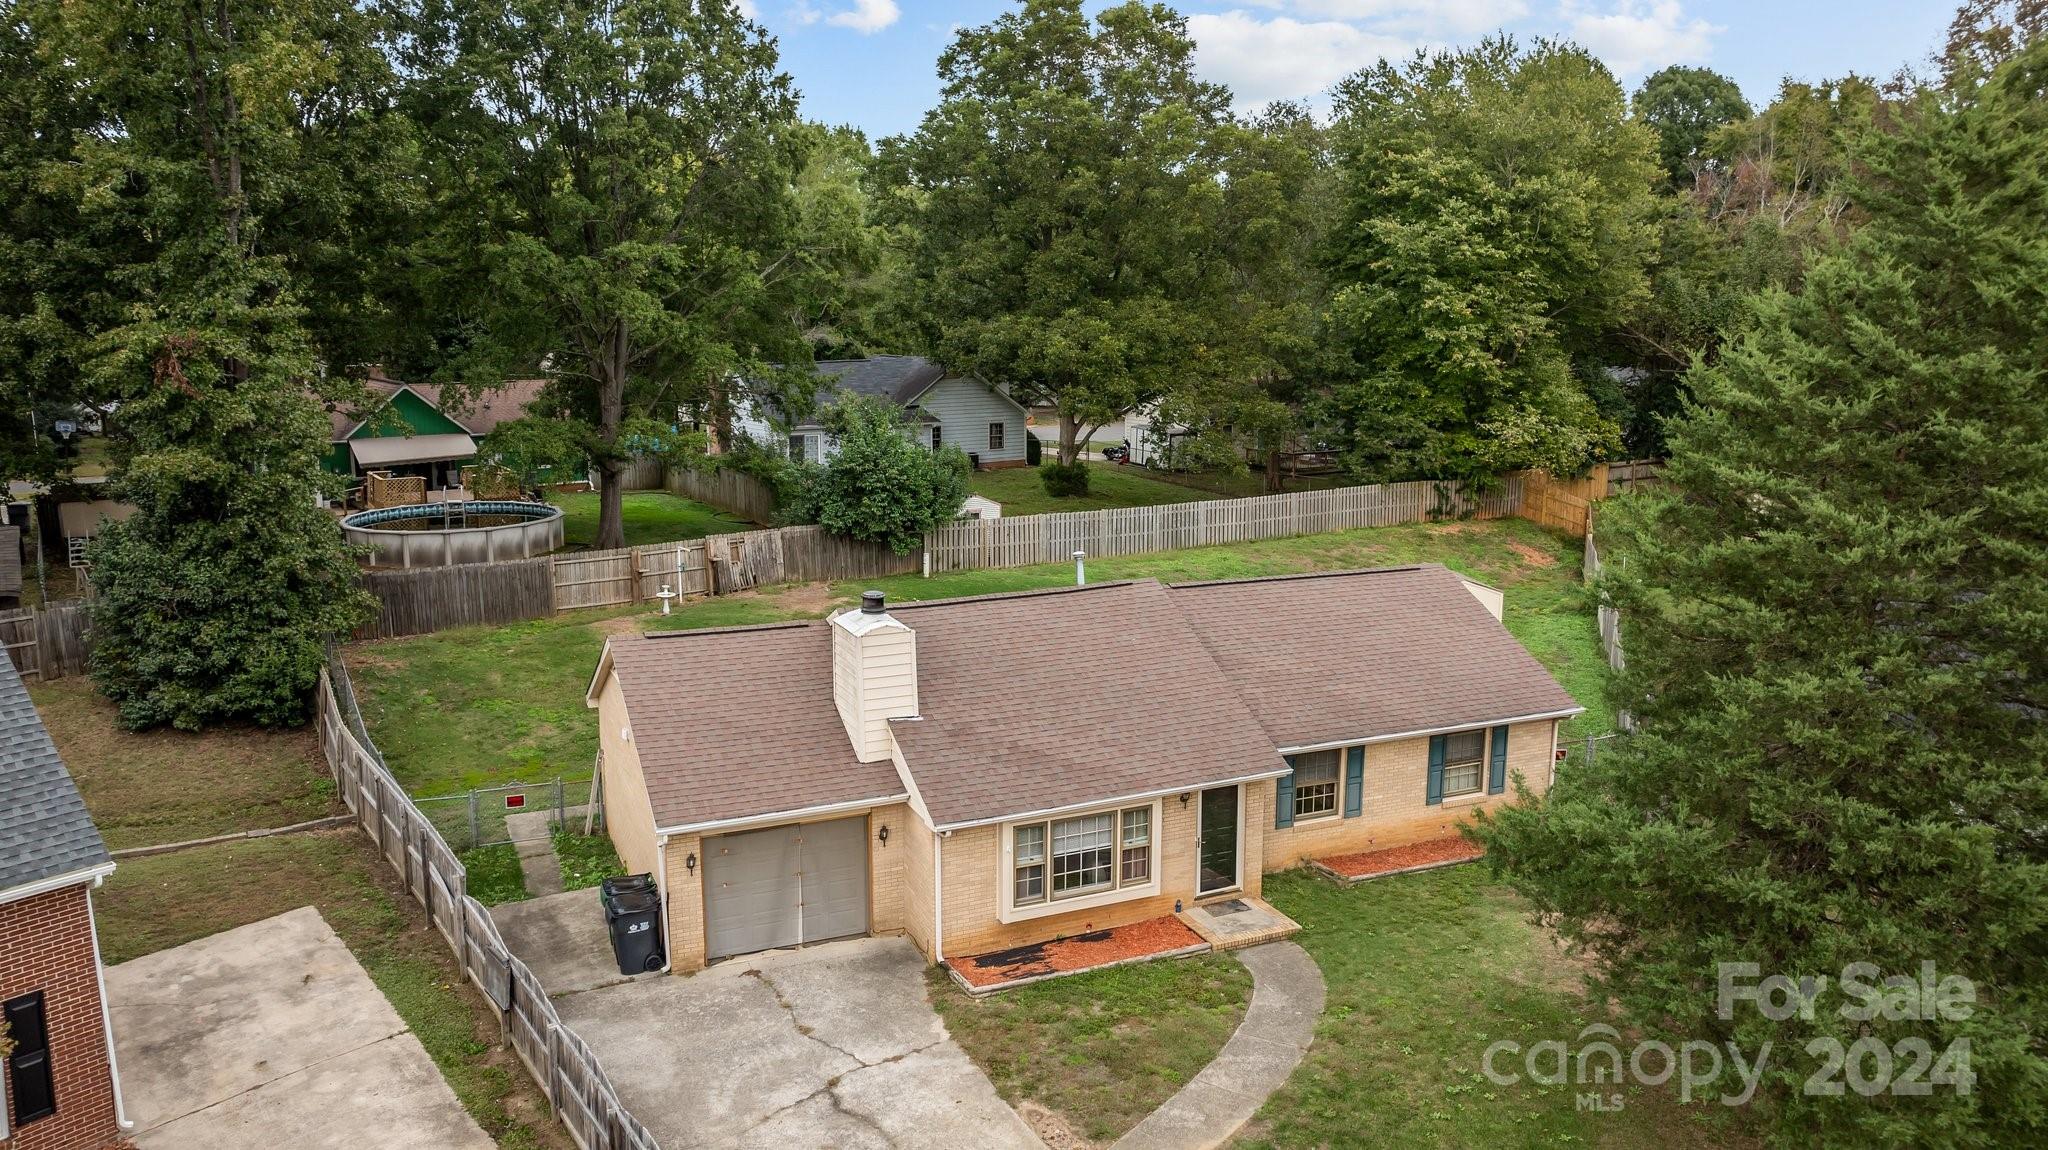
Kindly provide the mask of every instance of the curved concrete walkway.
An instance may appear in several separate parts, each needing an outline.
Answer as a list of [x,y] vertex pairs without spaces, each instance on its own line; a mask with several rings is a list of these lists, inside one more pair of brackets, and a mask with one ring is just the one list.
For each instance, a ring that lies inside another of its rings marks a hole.
[[1208,1150],[1230,1140],[1292,1073],[1313,1040],[1315,1024],[1324,1007],[1326,988],[1316,963],[1296,943],[1285,941],[1251,947],[1233,953],[1253,973],[1253,998],[1238,1028],[1215,1058],[1184,1087],[1114,1144],[1113,1150]]

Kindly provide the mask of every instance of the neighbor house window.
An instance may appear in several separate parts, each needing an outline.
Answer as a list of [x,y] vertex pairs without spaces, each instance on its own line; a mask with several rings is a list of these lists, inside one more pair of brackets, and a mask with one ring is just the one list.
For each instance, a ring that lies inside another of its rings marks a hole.
[[1004,446],[1005,427],[1001,421],[989,422],[988,429],[988,449],[993,450],[1001,450]]
[[1152,807],[1146,806],[1020,825],[1013,828],[1013,906],[1024,906],[1150,883],[1152,876]]
[[934,425],[931,430],[930,439],[930,443],[931,449],[935,452],[941,449],[942,443],[942,426]]
[[1483,729],[1451,734],[1446,737],[1443,773],[1443,796],[1448,797],[1479,792],[1482,784],[1486,733]]
[[1333,750],[1299,753],[1294,756],[1294,818],[1309,819],[1335,814],[1337,807],[1339,750]]
[[799,434],[793,434],[788,437],[788,455],[790,459],[802,462],[805,458],[805,451],[806,437]]

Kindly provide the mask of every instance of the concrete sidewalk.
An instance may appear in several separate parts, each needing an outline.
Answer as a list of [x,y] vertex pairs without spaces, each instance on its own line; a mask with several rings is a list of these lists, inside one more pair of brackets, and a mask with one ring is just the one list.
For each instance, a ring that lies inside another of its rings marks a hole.
[[319,913],[309,906],[106,969],[105,978],[128,1117],[136,1124],[132,1138],[139,1150],[316,1150],[371,1147],[433,1147],[451,1150],[489,1150],[496,1144],[468,1115],[420,1043]]
[[1229,1141],[1293,1072],[1313,1040],[1316,1021],[1324,1008],[1326,988],[1316,963],[1293,941],[1263,944],[1232,952],[1254,975],[1253,999],[1237,1030],[1214,1059],[1172,1097],[1114,1144],[1114,1150],[1207,1150]]

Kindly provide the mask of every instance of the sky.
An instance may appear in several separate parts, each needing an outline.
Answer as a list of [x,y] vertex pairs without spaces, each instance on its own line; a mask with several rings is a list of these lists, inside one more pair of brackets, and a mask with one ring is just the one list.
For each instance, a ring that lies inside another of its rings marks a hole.
[[[1543,36],[1568,37],[1596,53],[1631,92],[1644,76],[1668,64],[1704,65],[1734,78],[1754,105],[1766,105],[1784,77],[1818,81],[1853,72],[1884,79],[1906,65],[1923,71],[1956,8],[1951,0],[1418,0],[1177,0],[1197,45],[1197,69],[1203,78],[1228,84],[1244,109],[1278,99],[1298,99],[1324,108],[1330,87],[1343,76],[1386,55],[1404,57],[1420,47],[1463,46],[1501,29],[1525,40]],[[1014,6],[990,0],[744,0],[740,5],[779,40],[784,66],[804,96],[804,114],[813,120],[858,126],[874,138],[911,131],[937,98],[936,60],[959,27],[984,23]]]

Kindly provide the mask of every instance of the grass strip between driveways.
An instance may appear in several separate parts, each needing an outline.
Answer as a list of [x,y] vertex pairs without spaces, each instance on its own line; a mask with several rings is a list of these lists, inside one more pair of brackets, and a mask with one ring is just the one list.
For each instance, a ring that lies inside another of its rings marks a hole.
[[1214,1058],[1242,1019],[1251,991],[1251,973],[1233,958],[1214,954],[1113,967],[1030,984],[978,999],[963,993],[941,969],[927,974],[929,998],[955,1039],[988,1075],[1001,1095],[1032,1118],[1032,1106],[1050,1111],[1069,1132],[1105,1146],[1161,1105]]

